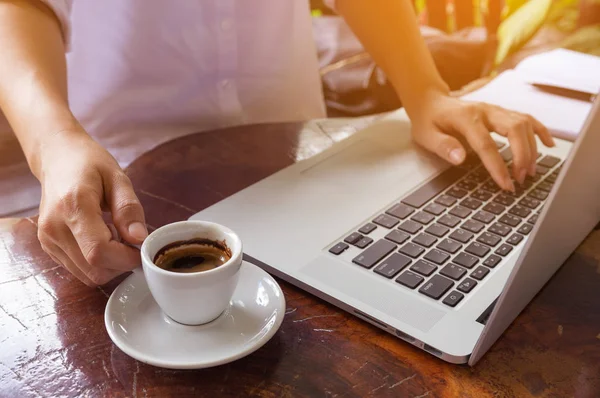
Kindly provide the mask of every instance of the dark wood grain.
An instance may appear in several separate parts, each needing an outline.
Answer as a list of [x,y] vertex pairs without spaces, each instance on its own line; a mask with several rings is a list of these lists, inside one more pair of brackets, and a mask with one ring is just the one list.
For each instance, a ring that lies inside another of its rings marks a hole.
[[[280,330],[266,345],[246,358],[212,369],[189,371],[165,370],[140,363],[127,356],[112,344],[104,328],[103,315],[108,296],[125,275],[97,290],[85,287],[43,253],[37,241],[35,219],[0,220],[0,397],[149,397],[190,396],[223,397],[248,396],[275,397],[354,397],[377,396],[406,397],[600,397],[600,232],[594,232],[568,261],[475,368],[447,364],[396,339],[391,336],[280,280],[287,302],[287,312]],[[296,161],[322,151],[339,138],[323,134],[303,132],[299,124],[243,127],[188,136],[162,146],[143,156],[131,165],[128,171],[147,213],[148,223],[154,227],[182,219]]]

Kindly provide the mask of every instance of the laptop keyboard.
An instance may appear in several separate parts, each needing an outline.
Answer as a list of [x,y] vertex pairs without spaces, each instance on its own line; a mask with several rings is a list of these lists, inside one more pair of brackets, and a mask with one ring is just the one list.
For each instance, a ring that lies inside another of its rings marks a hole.
[[[516,193],[504,192],[497,186],[476,156],[472,155],[459,167],[452,167],[400,200],[384,212],[373,217],[372,221],[348,233],[344,240],[329,248],[330,254],[338,256],[353,246],[362,250],[352,261],[353,265],[363,267],[384,278],[392,280],[404,287],[454,308],[511,253],[515,246],[519,245],[532,230],[540,211],[556,180],[562,163],[560,159],[549,155],[538,154],[536,177],[527,177],[524,184],[519,186],[515,181]],[[497,143],[503,158],[508,165],[512,160],[512,154],[509,147],[502,143]],[[387,235],[376,240],[367,236],[379,228],[385,229]]]

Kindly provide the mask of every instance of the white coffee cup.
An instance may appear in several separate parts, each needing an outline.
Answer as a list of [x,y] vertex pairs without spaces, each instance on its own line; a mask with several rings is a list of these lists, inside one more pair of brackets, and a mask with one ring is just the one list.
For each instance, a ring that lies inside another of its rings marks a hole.
[[[167,316],[176,322],[188,325],[199,325],[213,321],[227,309],[239,279],[239,271],[242,263],[243,253],[241,240],[233,231],[226,227],[215,223],[202,221],[182,221],[166,225],[153,231],[145,240],[141,247],[141,253],[143,272],[151,293],[156,302]],[[181,273],[165,270],[154,264],[153,260],[158,252],[164,247],[172,243],[197,238],[223,242],[231,252],[231,258],[221,266],[206,271],[187,273]]]

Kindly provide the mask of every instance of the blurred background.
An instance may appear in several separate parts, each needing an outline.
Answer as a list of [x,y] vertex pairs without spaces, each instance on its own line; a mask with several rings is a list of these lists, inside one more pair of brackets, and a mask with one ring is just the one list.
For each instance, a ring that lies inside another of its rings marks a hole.
[[[514,68],[524,57],[558,48],[563,48],[600,56],[600,0],[414,0],[415,15],[421,26],[421,30],[438,68],[444,79],[457,95],[485,83],[501,71]],[[401,101],[389,86],[384,74],[373,62],[341,18],[332,13],[320,0],[311,0],[315,36],[321,64],[321,73],[329,116],[359,116],[393,110],[401,106]]]

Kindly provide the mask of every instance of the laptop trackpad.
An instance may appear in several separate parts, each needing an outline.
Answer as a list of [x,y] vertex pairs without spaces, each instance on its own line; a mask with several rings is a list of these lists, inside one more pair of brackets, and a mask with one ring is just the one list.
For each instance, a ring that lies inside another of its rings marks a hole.
[[309,284],[345,303],[372,315],[372,311],[365,311],[365,305],[411,326],[423,332],[427,332],[444,317],[445,312],[414,295],[419,293],[406,292],[402,286],[397,286],[393,280],[389,280],[351,263],[347,264],[337,259],[326,256],[320,256],[302,268],[299,272],[310,278]]

